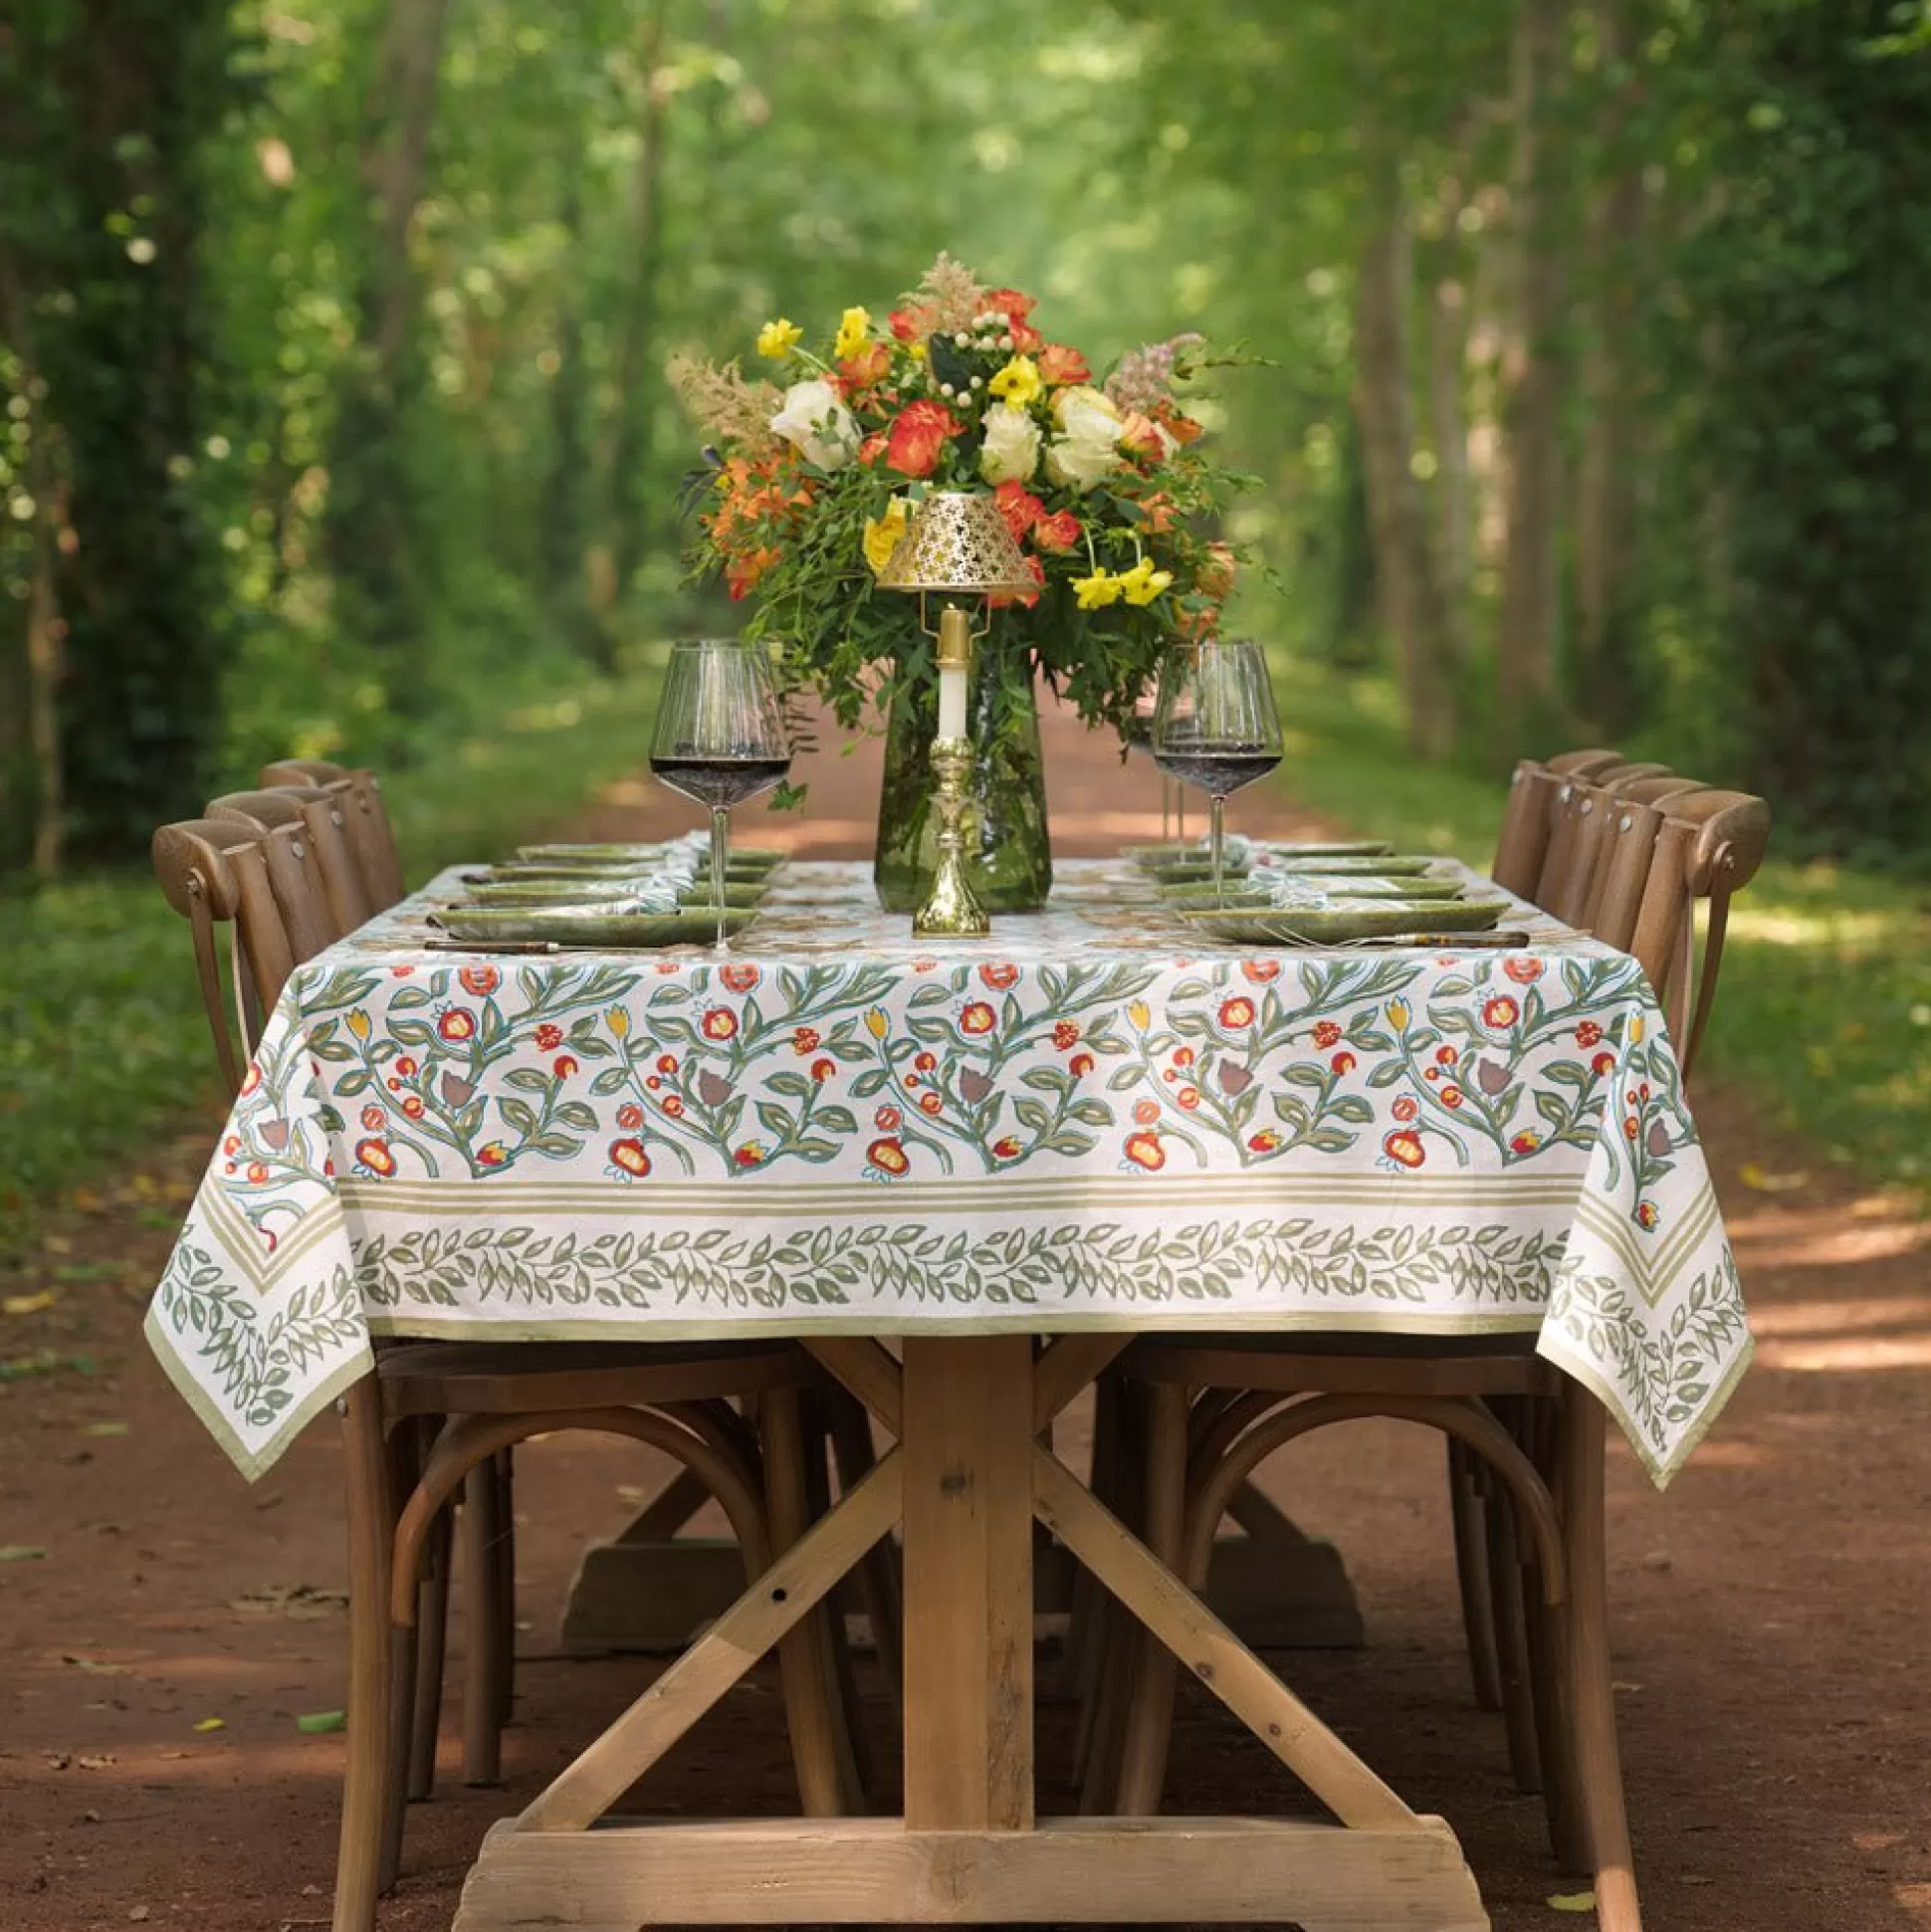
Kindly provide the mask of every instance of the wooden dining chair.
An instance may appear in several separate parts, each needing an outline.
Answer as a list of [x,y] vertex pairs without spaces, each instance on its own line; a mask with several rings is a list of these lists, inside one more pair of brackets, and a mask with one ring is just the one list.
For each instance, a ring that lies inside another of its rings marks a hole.
[[1564,782],[1624,764],[1620,752],[1601,748],[1590,748],[1557,754],[1545,760],[1523,759],[1514,767],[1491,869],[1493,881],[1521,897],[1532,900],[1554,830],[1553,812]]
[[[631,1436],[672,1454],[724,1505],[751,1576],[803,1535],[822,1489],[809,1464],[823,1461],[822,1436],[806,1430],[807,1405],[848,1402],[796,1344],[477,1345],[427,1342],[378,1345],[373,1372],[343,1397],[350,1555],[349,1742],[333,1932],[371,1932],[375,1898],[397,1875],[405,1796],[427,1796],[433,1767],[442,1660],[440,1576],[446,1575],[449,1505],[464,1491],[466,1601],[465,1777],[495,1783],[514,1639],[514,1579],[504,1575],[503,1490],[493,1477],[497,1460],[529,1436],[574,1428]],[[194,928],[198,976],[221,1063],[236,1092],[259,1030],[239,1000],[237,1046],[218,967],[213,928],[231,925],[233,970],[254,980],[253,1012],[270,1013],[295,966],[333,939],[319,873],[296,855],[306,828],[295,822],[268,830],[233,812],[161,827],[153,837],[153,862],[165,896]],[[820,1609],[779,1645],[779,1670],[803,1810],[811,1817],[862,1810],[864,1784],[843,1634]],[[731,1407],[732,1400],[757,1403],[755,1432]]]
[[[1485,1577],[1517,1780],[1543,1790],[1554,1847],[1566,1867],[1594,1872],[1604,1932],[1634,1932],[1639,1925],[1615,1731],[1606,1605],[1605,1410],[1592,1393],[1534,1356],[1532,1336],[1379,1338],[1318,1336],[1143,1339],[1120,1359],[1128,1399],[1141,1406],[1147,1452],[1138,1492],[1144,1540],[1197,1589],[1203,1582],[1213,1534],[1232,1497],[1275,1449],[1332,1422],[1379,1414],[1434,1426],[1453,1444],[1450,1476],[1479,1467],[1487,1513],[1469,1550],[1456,1523],[1465,1614],[1471,1575]],[[1716,990],[1710,959],[1690,1000],[1695,903],[1709,899],[1720,962],[1722,919],[1714,904],[1746,886],[1763,859],[1770,819],[1761,799],[1695,789],[1650,800],[1615,800],[1606,833],[1612,845],[1595,912],[1598,936],[1635,954],[1677,1031],[1693,1048]],[[1084,1808],[1140,1816],[1159,1807],[1178,1675],[1174,1655],[1148,1640],[1126,1646],[1115,1662],[1117,1750],[1083,1793]]]
[[347,842],[358,861],[373,911],[383,911],[404,897],[405,887],[395,835],[378,776],[368,767],[345,767],[327,760],[278,760],[264,766],[258,781],[262,787],[317,786],[334,801],[342,815]]

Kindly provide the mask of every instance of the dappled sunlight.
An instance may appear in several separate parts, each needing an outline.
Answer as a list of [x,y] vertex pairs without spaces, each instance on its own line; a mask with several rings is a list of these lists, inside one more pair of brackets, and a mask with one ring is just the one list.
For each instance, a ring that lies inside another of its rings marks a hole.
[[1730,912],[1730,934],[1738,941],[1804,948],[1870,948],[1904,941],[1921,922],[1906,906],[1887,911],[1852,911],[1836,907],[1800,908],[1792,905],[1753,903],[1744,898]]
[[1751,1327],[1760,1344],[1767,1338],[1793,1339],[1887,1329],[1914,1323],[1931,1323],[1931,1295],[1837,1301],[1814,1300],[1770,1305],[1752,1311]]
[[1759,1371],[1798,1373],[1864,1373],[1931,1369],[1931,1327],[1920,1335],[1900,1337],[1855,1337],[1836,1340],[1767,1340],[1758,1345],[1754,1364]]

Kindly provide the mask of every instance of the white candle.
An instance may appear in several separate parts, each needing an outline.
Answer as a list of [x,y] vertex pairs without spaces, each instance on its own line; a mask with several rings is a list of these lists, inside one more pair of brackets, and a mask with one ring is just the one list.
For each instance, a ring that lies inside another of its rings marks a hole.
[[939,674],[939,696],[938,737],[943,738],[962,738],[966,735],[967,670],[965,665],[942,664]]

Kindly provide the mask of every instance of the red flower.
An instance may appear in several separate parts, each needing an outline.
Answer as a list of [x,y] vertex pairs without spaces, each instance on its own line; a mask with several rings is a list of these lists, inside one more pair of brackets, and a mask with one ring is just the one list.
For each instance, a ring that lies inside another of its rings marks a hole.
[[438,1031],[443,1039],[453,1042],[463,1042],[475,1037],[477,1024],[474,1014],[464,1007],[452,1007],[445,1010],[438,1021]]
[[928,1091],[920,1096],[919,1106],[929,1115],[937,1115],[943,1108],[943,1097],[936,1091]]
[[1507,976],[1521,984],[1530,984],[1542,975],[1544,964],[1541,960],[1525,956],[1511,956],[1503,961],[1503,969]]
[[1165,447],[1158,428],[1151,419],[1139,411],[1130,410],[1123,416],[1119,438],[1120,445],[1138,456],[1157,461],[1163,456]]
[[246,1169],[246,1178],[250,1182],[258,1184],[268,1181],[269,1170],[266,1164],[259,1162],[251,1162]]
[[718,1042],[725,1042],[734,1038],[739,1030],[739,1018],[734,1010],[720,1007],[707,1010],[701,1020],[700,1029],[705,1038]]
[[864,344],[857,352],[840,360],[841,384],[847,397],[883,379],[890,370],[892,356],[890,346],[883,341],[873,340]]
[[667,1118],[676,1119],[681,1118],[685,1112],[685,1103],[679,1095],[674,1093],[665,1097],[661,1104],[662,1110]]
[[634,1130],[642,1126],[643,1120],[643,1110],[633,1102],[619,1108],[616,1118],[619,1127],[628,1130]]
[[1069,1071],[1076,1077],[1083,1077],[1094,1070],[1096,1063],[1091,1053],[1082,1052],[1074,1055],[1069,1063]]
[[1509,1143],[1511,1151],[1519,1155],[1527,1155],[1533,1153],[1541,1146],[1543,1137],[1537,1130],[1524,1130],[1513,1137]]
[[1193,1049],[1188,1046],[1180,1046],[1173,1055],[1174,1064],[1178,1067],[1182,1068],[1190,1067],[1194,1063],[1195,1057]]
[[1080,1029],[1077,1022],[1069,1019],[1062,1019],[1055,1024],[1053,1035],[1053,1044],[1057,1050],[1066,1051],[1078,1043],[1080,1036]]
[[1353,1070],[1357,1064],[1356,1056],[1352,1053],[1345,1050],[1335,1053],[1330,1064],[1335,1075],[1344,1076]]
[[1046,512],[1042,501],[1027,491],[1021,481],[1008,480],[997,485],[993,492],[995,506],[1016,543],[1023,540]]
[[1283,1138],[1278,1131],[1268,1128],[1258,1132],[1249,1139],[1248,1146],[1250,1150],[1259,1153],[1270,1153],[1282,1145]]
[[498,1168],[504,1166],[509,1159],[507,1148],[501,1142],[492,1142],[479,1150],[477,1156],[479,1165],[489,1168]]
[[765,1160],[765,1151],[759,1143],[752,1141],[743,1144],[734,1151],[733,1160],[739,1168],[748,1170],[759,1165]]
[[1452,1109],[1458,1108],[1463,1104],[1464,1096],[1461,1089],[1451,1085],[1442,1089],[1440,1097],[1443,1104]]
[[1017,594],[1001,593],[989,595],[986,599],[987,607],[993,609],[1006,609],[1016,603],[1027,609],[1032,609],[1037,605],[1039,593],[1045,586],[1045,571],[1037,556],[1028,554],[1022,557],[1022,562],[1028,574],[1038,588],[1030,592]]
[[1660,1218],[1659,1210],[1654,1200],[1642,1200],[1637,1204],[1636,1217],[1639,1225],[1646,1231],[1652,1231],[1657,1225]]
[[923,339],[931,330],[931,315],[927,310],[915,308],[908,310],[895,310],[888,316],[888,323],[895,337],[908,342]]
[[820,1058],[813,1063],[810,1069],[811,1078],[816,1082],[822,1082],[832,1076],[836,1070],[834,1062],[827,1058]]
[[1592,1071],[1600,1077],[1608,1074],[1614,1068],[1614,1057],[1609,1050],[1597,1053],[1592,1062]]
[[500,974],[494,966],[466,966],[459,969],[458,977],[465,989],[480,997],[487,996],[495,990],[500,982]]
[[875,465],[888,448],[888,439],[884,432],[878,431],[865,438],[859,449],[856,460],[867,468]]
[[1575,1031],[1576,1042],[1580,1048],[1588,1049],[1597,1046],[1603,1037],[1603,1030],[1597,1022],[1587,1020],[1578,1025]]
[[879,1108],[875,1113],[874,1124],[878,1129],[889,1132],[898,1128],[902,1118],[900,1110],[895,1107],[888,1106]]
[[1411,1170],[1419,1168],[1425,1160],[1425,1152],[1419,1137],[1411,1132],[1398,1130],[1386,1136],[1383,1144],[1385,1153],[1399,1165]]
[[663,1084],[660,1078],[654,1074],[647,1077],[644,1084],[649,1092],[658,1092]]
[[1026,352],[1039,348],[1044,339],[1026,321],[1035,305],[1035,299],[1013,289],[1001,289],[990,292],[985,299],[985,308],[998,312],[1006,318],[1015,350]]
[[916,1055],[913,1064],[916,1070],[920,1072],[930,1072],[935,1070],[937,1065],[936,1056],[929,1051],[923,1051]]
[[651,1171],[651,1161],[641,1142],[633,1138],[615,1140],[610,1146],[609,1152],[613,1165],[635,1177],[647,1176]]
[[397,1075],[404,1078],[413,1076],[418,1070],[417,1062],[411,1057],[405,1055],[397,1059],[394,1063],[394,1070]]
[[994,1027],[996,1017],[991,1006],[983,1001],[971,1001],[964,1008],[960,1021],[960,1030],[966,1035],[983,1035]]
[[1039,352],[1039,374],[1042,381],[1063,387],[1093,380],[1093,372],[1086,364],[1086,358],[1075,348],[1070,348],[1063,342],[1049,342]]
[[1159,1120],[1161,1109],[1157,1101],[1150,1099],[1143,1099],[1135,1104],[1133,1111],[1133,1119],[1140,1125],[1151,1125]]
[[[223,1152],[232,1156],[238,1149],[240,1145],[240,1136],[230,1133],[223,1141]],[[380,1109],[369,1109],[364,1112],[375,1112],[379,1117]],[[380,1123],[369,1123],[365,1118],[364,1125],[371,1125]]]
[[579,1070],[579,1063],[574,1057],[566,1054],[557,1057],[553,1064],[554,1075],[559,1080],[566,1079]]
[[1483,1008],[1483,1023],[1492,1030],[1505,1030],[1516,1023],[1520,1015],[1519,1005],[1514,998],[1506,995],[1499,995],[1486,1001]]
[[1021,1144],[1017,1139],[1008,1136],[1001,1139],[993,1144],[991,1151],[995,1158],[1002,1160],[1011,1160],[1017,1157],[1021,1151]]
[[1623,1120],[1623,1131],[1626,1138],[1633,1142],[1638,1136],[1640,1124],[1636,1116],[1630,1115]]
[[1459,1050],[1451,1044],[1445,1044],[1438,1048],[1434,1056],[1437,1066],[1447,1067],[1456,1064],[1459,1058]]
[[906,405],[891,426],[887,450],[887,465],[907,478],[929,477],[937,467],[945,441],[961,433],[965,425],[939,401],[923,400]]
[[395,1173],[397,1164],[391,1151],[382,1140],[368,1139],[357,1143],[355,1150],[355,1157],[358,1163],[379,1177],[387,1178]]
[[656,1070],[659,1074],[667,1076],[674,1075],[678,1069],[677,1059],[672,1055],[667,1053],[659,1056],[656,1065]]
[[1279,961],[1267,959],[1243,961],[1241,969],[1244,976],[1252,983],[1261,984],[1269,982],[1277,977],[1281,969]]
[[737,992],[749,992],[759,982],[759,968],[753,965],[744,964],[730,964],[720,967],[719,976],[725,987]]
[[1312,1036],[1313,1043],[1318,1049],[1326,1050],[1336,1045],[1343,1036],[1342,1028],[1335,1022],[1325,1020],[1317,1023],[1313,1029]]
[[399,1104],[402,1110],[409,1119],[421,1119],[425,1111],[425,1103],[421,1097],[415,1094],[404,1095]]
[[1256,1009],[1252,1000],[1242,995],[1226,999],[1220,1005],[1218,1015],[1220,1026],[1230,1029],[1244,1028],[1252,1024],[1256,1014]]
[[1140,502],[1137,508],[1143,530],[1150,535],[1164,535],[1172,530],[1179,510],[1171,496],[1164,492],[1156,492]]
[[978,974],[982,982],[989,988],[999,990],[1007,989],[1017,982],[1020,969],[1013,964],[983,964],[978,969]]
[[769,568],[781,559],[778,548],[766,545],[732,558],[726,568],[726,580],[732,601],[741,601],[747,597]]
[[880,1139],[871,1144],[867,1151],[867,1159],[871,1166],[890,1176],[901,1176],[909,1170],[909,1158],[901,1143],[895,1139]]
[[1151,1173],[1164,1167],[1166,1159],[1164,1148],[1157,1134],[1149,1131],[1129,1136],[1124,1145],[1126,1159]]
[[792,1044],[794,1053],[802,1057],[811,1054],[821,1044],[821,1037],[817,1029],[807,1026],[799,1026],[794,1029]]
[[1040,516],[1033,525],[1030,535],[1034,547],[1043,552],[1061,554],[1072,550],[1082,537],[1083,530],[1078,519],[1071,510],[1062,510],[1055,513]]
[[1396,1120],[1404,1122],[1412,1121],[1416,1117],[1418,1110],[1417,1104],[1411,1096],[1402,1096],[1394,1103],[1391,1111]]
[[544,1023],[537,1027],[535,1037],[536,1044],[539,1050],[550,1051],[561,1045],[563,1037],[562,1028],[552,1023]]
[[[382,1107],[366,1104],[361,1111],[360,1119],[363,1129],[372,1133],[383,1128],[386,1124],[386,1116]],[[231,1136],[226,1144],[227,1150],[233,1152],[237,1140]]]
[[1198,1089],[1189,1085],[1180,1089],[1176,1097],[1179,1107],[1190,1111],[1197,1108],[1199,1100]]

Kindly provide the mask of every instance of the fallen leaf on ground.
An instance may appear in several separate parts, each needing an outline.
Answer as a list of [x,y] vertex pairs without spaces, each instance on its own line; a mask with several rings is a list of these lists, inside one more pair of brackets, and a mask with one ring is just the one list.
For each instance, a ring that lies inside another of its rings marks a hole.
[[1550,1895],[1545,1902],[1556,1911],[1579,1913],[1595,1911],[1597,1895],[1591,1890],[1577,1893]]
[[225,1720],[217,1716],[209,1716],[196,1721],[192,1727],[196,1733],[208,1733],[225,1729]]
[[32,1294],[11,1296],[0,1302],[0,1310],[10,1316],[24,1316],[40,1312],[54,1305],[58,1295],[52,1290],[43,1290]]
[[616,1494],[619,1500],[631,1505],[643,1505],[651,1500],[651,1492],[637,1485],[625,1483],[616,1485]]
[[69,1767],[72,1761],[71,1754],[64,1752],[47,1752],[43,1754],[51,1770],[63,1770]]
[[127,1916],[130,1922],[144,1922],[150,1917],[149,1907],[143,1903],[129,1909]]
[[303,1584],[292,1586],[271,1586],[261,1591],[249,1592],[232,1602],[229,1608],[264,1613],[278,1613],[298,1620],[318,1618],[336,1614],[347,1608],[347,1593],[319,1589]]
[[87,1424],[84,1434],[95,1437],[109,1437],[124,1436],[129,1433],[129,1424],[124,1421],[114,1420],[105,1420]]
[[78,1654],[63,1654],[62,1660],[64,1664],[97,1674],[129,1674],[129,1667],[123,1664],[104,1661]]
[[345,1713],[342,1709],[299,1715],[296,1719],[296,1726],[299,1732],[307,1734],[320,1734],[345,1730]]
[[54,1253],[70,1253],[73,1245],[68,1238],[54,1234],[48,1234],[43,1237],[42,1246],[46,1251]]
[[1809,1182],[1811,1176],[1807,1170],[1778,1174],[1769,1173],[1756,1163],[1745,1163],[1738,1169],[1738,1176],[1745,1185],[1755,1190],[1773,1193],[1791,1191],[1802,1187]]
[[0,1563],[14,1562],[45,1559],[48,1553],[44,1547],[21,1545],[0,1545]]
[[1625,1680],[1612,1680],[1611,1689],[1616,1692],[1632,1694],[1640,1692],[1643,1687],[1640,1682]]
[[117,1761],[113,1754],[81,1754],[73,1761],[83,1770],[99,1770],[112,1767]]

